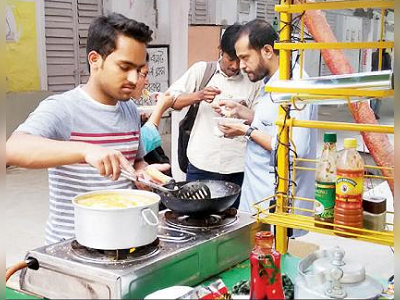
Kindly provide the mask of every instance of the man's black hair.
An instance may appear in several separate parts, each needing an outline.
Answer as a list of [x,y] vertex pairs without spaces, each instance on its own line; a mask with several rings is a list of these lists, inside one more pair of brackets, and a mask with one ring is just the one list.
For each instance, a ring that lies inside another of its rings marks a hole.
[[[244,35],[248,35],[249,39],[249,46],[251,49],[260,50],[267,44],[274,47],[274,43],[279,40],[279,36],[272,25],[266,21],[258,19],[255,19],[243,25],[242,26],[237,36],[237,39]],[[275,54],[279,54],[279,50],[274,50]]]
[[238,58],[237,57],[234,45],[236,40],[236,37],[242,26],[242,25],[238,24],[234,24],[228,27],[227,27],[223,34],[221,38],[220,47],[221,51],[222,51],[227,54],[230,58],[234,59]]
[[152,41],[152,36],[153,31],[145,24],[126,17],[121,14],[114,13],[107,16],[100,16],[93,20],[89,28],[86,51],[88,55],[91,51],[95,51],[105,58],[116,49],[116,40],[118,35],[123,35],[134,39],[139,42],[147,44]]

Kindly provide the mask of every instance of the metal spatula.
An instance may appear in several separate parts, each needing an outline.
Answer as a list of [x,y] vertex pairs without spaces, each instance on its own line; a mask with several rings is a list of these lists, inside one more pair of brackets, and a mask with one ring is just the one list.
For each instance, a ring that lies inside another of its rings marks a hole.
[[175,180],[171,177],[164,174],[155,168],[148,167],[146,169],[146,173],[153,178],[156,179],[164,184],[168,184],[168,186],[173,186],[173,192],[176,197],[184,199],[198,200],[203,199],[211,198],[211,194],[210,190],[207,185],[199,181],[189,182],[185,184],[181,185],[176,184]]
[[177,192],[179,190],[177,189],[169,189],[163,186],[150,181],[143,178],[135,177],[133,176],[128,172],[122,169],[121,172],[121,176],[125,177],[125,178],[134,182],[142,183],[142,184],[146,185],[151,188],[156,189],[162,192],[167,193]]
[[211,194],[210,190],[207,185],[198,181],[193,181],[195,182],[190,182],[185,184],[179,188],[178,192],[178,196],[179,198],[195,200],[207,199],[211,198]]
[[[181,186],[175,184],[173,189],[163,186],[142,178],[136,178],[126,171],[122,169],[121,171],[121,175],[126,178],[132,181],[142,183],[150,187],[158,190],[164,192],[170,193],[179,198],[194,200],[198,200],[211,198],[211,194],[210,190],[207,185],[198,181],[189,182]],[[174,184],[175,182],[173,179],[163,174],[164,177],[168,178],[169,183]]]

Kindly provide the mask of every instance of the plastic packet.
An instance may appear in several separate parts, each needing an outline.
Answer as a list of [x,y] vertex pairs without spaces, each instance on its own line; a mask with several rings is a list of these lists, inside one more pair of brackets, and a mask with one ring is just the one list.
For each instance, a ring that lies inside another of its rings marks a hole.
[[180,297],[177,299],[231,299],[231,295],[228,290],[227,288],[221,279],[217,280],[206,287],[201,286],[197,287],[191,291]]

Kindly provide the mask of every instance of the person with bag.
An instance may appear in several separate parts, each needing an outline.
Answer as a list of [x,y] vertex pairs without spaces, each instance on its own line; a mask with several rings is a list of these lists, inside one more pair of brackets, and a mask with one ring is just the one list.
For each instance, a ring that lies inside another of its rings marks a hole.
[[[242,25],[233,24],[227,28],[221,38],[220,47],[220,59],[216,62],[197,62],[179,79],[167,90],[175,97],[172,108],[178,110],[190,106],[187,114],[179,126],[178,153],[178,159],[181,170],[187,174],[187,180],[222,180],[242,185],[244,173],[245,153],[246,142],[244,138],[227,139],[215,134],[219,122],[214,118],[219,116],[213,110],[211,102],[224,99],[234,99],[238,101],[243,100],[249,108],[253,108],[255,104],[254,100],[260,87],[260,83],[253,83],[240,71],[239,60],[236,55],[234,47],[235,38]],[[239,204],[239,196],[233,207],[237,208]]]

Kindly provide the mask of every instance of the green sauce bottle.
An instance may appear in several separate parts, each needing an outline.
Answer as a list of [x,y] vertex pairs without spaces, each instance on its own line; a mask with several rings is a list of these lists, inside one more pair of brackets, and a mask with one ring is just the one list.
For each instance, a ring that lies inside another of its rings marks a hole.
[[[329,132],[324,134],[324,148],[317,164],[316,177],[315,201],[314,212],[314,219],[318,221],[333,223],[334,219],[334,213],[336,185],[336,176],[337,152],[336,146],[337,138],[336,133]],[[315,223],[315,226],[332,229],[334,227]]]

